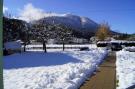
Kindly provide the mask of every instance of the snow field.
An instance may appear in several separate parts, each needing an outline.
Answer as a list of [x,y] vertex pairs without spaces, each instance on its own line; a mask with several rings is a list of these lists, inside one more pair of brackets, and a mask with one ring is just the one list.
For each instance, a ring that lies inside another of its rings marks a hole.
[[120,51],[116,53],[117,57],[116,65],[117,67],[116,66],[117,75],[118,85],[117,89],[125,89],[131,86],[135,85],[135,52],[131,52],[122,50],[123,51]]
[[[93,48],[97,48],[96,44],[87,44],[83,45],[79,44],[75,44],[69,45],[71,44],[65,44],[65,47],[86,47]],[[43,47],[43,45],[41,44],[36,44],[38,45],[29,44],[31,45],[26,45],[26,48],[39,47]],[[47,44],[46,47],[63,47],[63,45],[61,44]]]
[[[76,50],[76,51],[79,50],[80,47],[89,47],[91,49],[97,48],[96,44],[85,44],[85,45],[81,45],[81,44],[79,45],[79,44],[72,44],[72,45],[66,44],[65,47],[71,47],[71,48],[65,48],[65,51],[73,51],[73,50]],[[54,52],[54,51],[63,51],[62,47],[63,47],[63,45],[59,45],[59,44],[47,44],[46,47],[52,47],[52,48],[49,49],[47,49],[47,52]],[[33,45],[31,44],[26,46],[26,49],[27,51],[35,51],[36,52],[36,51],[43,51],[43,49],[42,49],[43,45],[41,44],[41,45]],[[53,47],[56,47],[56,49],[53,48]],[[78,48],[74,48],[74,47],[78,47]],[[58,48],[57,48],[58,47]],[[73,48],[72,47],[73,47]]]
[[[31,52],[19,54],[15,54],[5,57],[4,58],[5,65],[4,68],[4,81],[5,89],[76,89],[85,81],[87,77],[91,75],[98,66],[103,60],[104,57],[106,56],[107,52],[105,49],[93,48],[89,51],[77,51],[51,52],[45,54],[41,52],[34,52],[37,54],[34,54]],[[25,62],[20,62],[16,60],[22,60],[26,61],[26,64],[31,63],[35,64],[34,63],[34,61],[38,60],[42,63],[38,63],[40,64],[45,63],[44,65],[28,66],[26,65],[20,67],[21,63],[23,63],[25,64]],[[19,67],[11,66],[9,66],[14,64],[16,63],[20,63],[20,65],[16,65]],[[71,60],[69,59],[71,61],[67,61],[67,60],[63,58],[69,58],[71,57]],[[64,59],[63,64],[60,62],[62,58]],[[54,62],[53,65],[51,64],[53,60],[57,61],[58,62]],[[13,62],[11,62],[7,60],[15,61]],[[46,64],[46,63],[50,63],[50,65]],[[57,54],[60,55],[56,57]],[[24,57],[20,58],[22,54],[22,56]],[[37,56],[41,56],[40,58]],[[63,55],[64,56],[59,56],[61,55]],[[65,63],[66,60],[67,62]]]

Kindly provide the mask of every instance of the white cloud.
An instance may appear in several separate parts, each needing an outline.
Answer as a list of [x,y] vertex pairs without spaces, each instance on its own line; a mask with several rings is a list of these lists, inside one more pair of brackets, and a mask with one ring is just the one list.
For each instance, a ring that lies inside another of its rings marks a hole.
[[3,6],[3,13],[4,13],[9,10],[8,9],[7,7]]
[[20,19],[24,20],[28,22],[33,20],[37,20],[40,19],[44,17],[44,11],[42,9],[36,8],[30,3],[28,3],[28,4],[24,6],[23,10],[21,10],[19,16],[20,14],[19,19]]
[[19,19],[25,20],[25,21],[29,22],[34,20],[38,20],[45,17],[56,16],[64,16],[67,14],[60,14],[54,13],[48,12],[50,13],[45,13],[44,10],[34,7],[31,3],[28,3],[28,4],[24,6],[23,10],[20,10],[19,8],[19,13],[20,11],[19,15]]

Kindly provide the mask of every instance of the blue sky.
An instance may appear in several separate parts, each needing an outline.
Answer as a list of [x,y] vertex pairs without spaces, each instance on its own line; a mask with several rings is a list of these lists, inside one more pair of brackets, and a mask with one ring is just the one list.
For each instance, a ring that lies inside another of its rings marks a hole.
[[112,30],[125,33],[135,33],[135,0],[4,0],[4,7],[6,7],[8,12],[14,15],[19,15],[21,10],[25,7],[24,6],[28,4],[29,3],[31,3],[34,7],[39,8],[45,11],[46,12],[53,12],[62,14],[67,13],[71,13],[76,15],[88,17],[98,23],[101,23],[105,21],[108,22],[112,29]]

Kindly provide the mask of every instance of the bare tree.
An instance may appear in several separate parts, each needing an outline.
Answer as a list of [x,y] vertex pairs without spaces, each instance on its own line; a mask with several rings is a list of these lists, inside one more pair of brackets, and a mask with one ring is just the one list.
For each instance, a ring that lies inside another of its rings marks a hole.
[[63,52],[65,49],[65,43],[69,43],[70,40],[72,36],[72,32],[71,29],[68,28],[68,27],[60,25],[57,25],[57,28],[59,32],[58,33],[58,37],[59,35],[61,42],[62,40],[63,48]]
[[110,29],[109,25],[107,23],[103,23],[102,25],[101,23],[96,33],[96,37],[100,40],[102,40],[102,41],[106,39],[106,38],[111,36]]
[[46,45],[48,39],[50,38],[50,34],[51,35],[47,26],[44,22],[44,21],[39,22],[41,23],[37,23],[33,25],[33,30],[35,30],[34,34],[36,39],[38,39],[36,40],[42,42],[43,46],[43,49],[46,54],[47,50]]
[[43,43],[43,48],[44,52],[47,52],[46,48],[46,44],[49,38],[50,40],[51,38],[54,39],[60,43],[64,44],[63,45],[63,52],[65,48],[65,43],[68,43],[71,37],[72,33],[71,29],[68,28],[68,27],[58,24],[52,24],[54,25],[50,24],[46,24],[44,21],[40,21],[40,22],[33,25],[34,30],[35,28],[35,33],[34,33],[36,37],[37,40]]

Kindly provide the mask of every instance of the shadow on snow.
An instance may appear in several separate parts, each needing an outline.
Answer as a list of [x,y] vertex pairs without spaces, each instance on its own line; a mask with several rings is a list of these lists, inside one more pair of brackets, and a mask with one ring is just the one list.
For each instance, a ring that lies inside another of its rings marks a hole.
[[19,68],[32,67],[47,66],[60,65],[68,63],[72,63],[70,62],[74,63],[81,62],[81,61],[75,58],[72,58],[74,57],[68,55],[64,53],[51,53],[35,52],[25,52],[27,53],[18,54],[14,54],[9,56],[5,56],[4,59],[4,69],[10,69]]
[[135,87],[135,85],[133,85],[127,88],[125,89],[134,89]]

